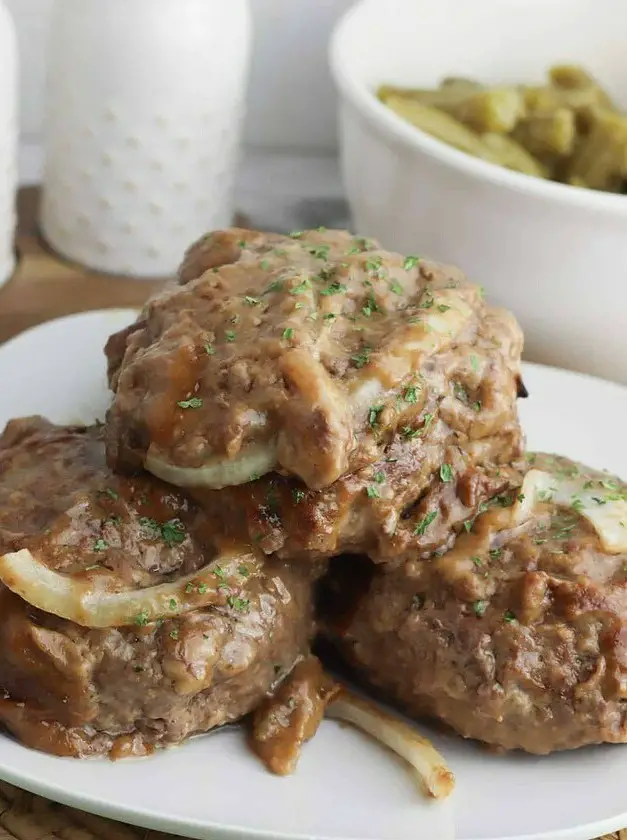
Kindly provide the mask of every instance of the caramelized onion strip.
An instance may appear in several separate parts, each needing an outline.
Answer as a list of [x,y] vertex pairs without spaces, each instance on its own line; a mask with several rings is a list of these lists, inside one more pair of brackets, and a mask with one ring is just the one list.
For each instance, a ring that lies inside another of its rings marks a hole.
[[422,790],[429,796],[435,798],[445,798],[452,792],[455,782],[454,775],[432,743],[424,738],[411,726],[385,712],[375,704],[342,688],[339,696],[327,707],[326,717],[349,723],[368,734],[403,758],[411,767]]
[[208,565],[175,581],[135,590],[109,591],[96,574],[82,579],[54,571],[26,549],[0,556],[0,582],[32,606],[80,625],[93,628],[119,627],[135,624],[144,625],[159,619],[175,617],[195,609],[226,603],[229,596],[238,591],[243,581],[238,568],[245,564],[250,577],[258,570],[257,562],[253,555],[241,554],[218,557]]

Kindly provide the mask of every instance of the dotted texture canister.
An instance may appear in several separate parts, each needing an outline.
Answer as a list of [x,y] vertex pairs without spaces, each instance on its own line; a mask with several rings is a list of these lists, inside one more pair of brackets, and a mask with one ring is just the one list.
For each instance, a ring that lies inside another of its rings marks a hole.
[[141,277],[167,276],[174,273],[188,245],[207,230],[232,223],[232,194],[247,82],[251,36],[248,0],[87,0],[64,0],[56,5],[51,32],[45,141],[45,169],[41,221],[43,234],[57,252],[92,269]]

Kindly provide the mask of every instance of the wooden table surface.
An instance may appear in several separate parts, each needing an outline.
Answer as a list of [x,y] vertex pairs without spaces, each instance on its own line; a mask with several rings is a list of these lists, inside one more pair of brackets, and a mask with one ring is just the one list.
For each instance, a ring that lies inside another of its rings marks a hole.
[[38,230],[39,189],[34,186],[19,191],[18,203],[17,267],[13,277],[0,291],[0,342],[4,342],[23,330],[53,318],[94,309],[141,306],[149,295],[163,283],[163,279],[140,280],[117,276],[98,274],[68,262],[51,251],[40,237]]

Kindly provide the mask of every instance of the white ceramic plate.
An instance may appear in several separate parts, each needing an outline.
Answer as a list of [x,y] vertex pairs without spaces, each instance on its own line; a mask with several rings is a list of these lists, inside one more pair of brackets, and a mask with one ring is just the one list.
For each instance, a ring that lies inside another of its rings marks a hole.
[[[627,825],[627,746],[595,748],[538,759],[524,755],[492,756],[454,736],[432,735],[458,777],[455,794],[444,804],[428,802],[418,795],[402,764],[359,733],[328,720],[306,748],[296,776],[284,779],[271,776],[248,752],[239,731],[224,731],[151,758],[114,764],[106,760],[80,761],[54,758],[23,748],[8,737],[0,736],[0,778],[64,803],[147,827],[213,840],[417,840],[588,840]],[[58,422],[90,421],[104,416],[107,403],[102,347],[108,335],[134,317],[131,311],[93,313],[66,318],[27,332],[0,349],[0,426],[12,417],[39,412]],[[623,444],[627,402],[627,389],[579,375],[528,365],[524,376],[532,397],[520,405],[531,448],[561,452],[597,467],[610,467],[627,477],[627,450]]]

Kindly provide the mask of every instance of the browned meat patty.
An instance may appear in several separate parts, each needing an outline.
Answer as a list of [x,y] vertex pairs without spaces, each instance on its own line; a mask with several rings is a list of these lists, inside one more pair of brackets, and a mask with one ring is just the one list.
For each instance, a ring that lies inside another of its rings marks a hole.
[[[0,721],[27,745],[61,755],[140,754],[239,719],[254,709],[307,652],[312,628],[311,583],[307,574],[260,555],[245,546],[216,540],[209,519],[175,490],[146,475],[125,480],[106,469],[101,429],[57,428],[37,418],[10,423],[0,442]],[[36,577],[29,579],[25,553],[35,562]]]
[[381,250],[377,244],[341,231],[311,231],[284,237],[241,230],[217,231],[190,250],[182,269],[180,285],[169,286],[147,304],[136,325],[111,338],[108,349],[110,380],[115,396],[106,421],[109,462],[117,468],[143,466],[174,485],[214,489],[243,484],[273,471],[297,477],[310,489],[324,489],[340,479],[378,461],[395,435],[417,436],[438,414],[477,448],[504,427],[520,439],[515,408],[523,336],[511,314],[486,306],[480,290],[455,270]]
[[297,480],[272,474],[246,485],[215,491],[191,491],[203,509],[218,517],[229,534],[257,545],[265,552],[287,559],[323,559],[346,552],[367,554],[375,562],[397,567],[410,557],[431,555],[435,551],[444,551],[453,544],[457,534],[495,497],[520,483],[520,472],[512,466],[495,466],[519,454],[519,433],[516,425],[506,426],[475,450],[439,416],[439,407],[434,407],[434,420],[424,434],[410,439],[398,435],[385,450],[379,461],[337,481],[331,487],[321,491],[309,490]]
[[330,633],[346,661],[369,683],[414,716],[433,716],[465,736],[506,749],[522,749],[538,755],[600,742],[627,742],[627,485],[564,459],[538,456],[522,487],[526,498],[504,509],[496,506],[476,520],[471,532],[459,538],[453,551],[431,560],[411,562],[392,574],[370,571],[371,577],[361,576],[361,585],[347,563],[339,564],[332,585]]

